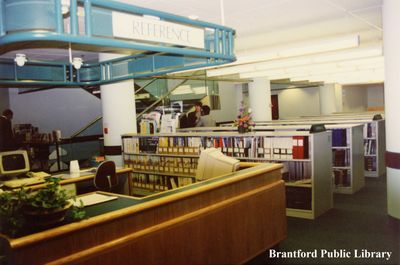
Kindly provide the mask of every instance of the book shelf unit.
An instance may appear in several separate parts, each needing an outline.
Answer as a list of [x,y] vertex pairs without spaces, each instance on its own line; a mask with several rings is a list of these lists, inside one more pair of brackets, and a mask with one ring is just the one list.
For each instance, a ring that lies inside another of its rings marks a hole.
[[[332,173],[333,191],[337,193],[353,194],[359,190],[365,185],[364,172],[363,135],[363,128],[364,124],[328,124],[324,126],[327,130],[332,131],[332,146],[330,147],[332,150]],[[312,125],[304,123],[299,125],[293,124],[286,125],[284,124],[277,124],[265,126],[257,126],[254,130],[258,132],[273,131],[309,131]],[[222,127],[217,130],[233,131],[236,128]],[[201,128],[200,130],[207,130],[207,128]],[[196,131],[199,129],[197,128],[191,129]],[[216,128],[208,128],[213,130]]]
[[[172,174],[177,174],[179,185],[186,185],[195,181],[194,176],[199,154],[202,149],[213,147],[220,149],[224,154],[245,161],[264,162],[269,163],[274,162],[283,164],[284,168],[282,172],[286,185],[287,207],[287,215],[289,216],[313,219],[320,215],[332,207],[332,191],[331,170],[332,166],[331,139],[331,132],[324,132],[312,134],[308,132],[259,132],[240,134],[233,132],[184,133],[145,135],[133,134],[123,135],[124,161],[138,173],[153,176],[155,180],[145,179],[149,183],[157,186],[164,181],[157,180],[157,176],[164,176],[160,170],[168,171]],[[167,166],[160,161],[161,157],[173,161]],[[133,179],[131,184],[135,187],[136,183],[141,183],[142,179]],[[173,188],[172,185],[167,186],[161,185],[165,189]],[[186,182],[182,179],[192,179]],[[187,163],[183,162],[186,158]]]
[[[385,119],[380,119],[374,120],[375,113],[367,113],[365,114],[357,114],[353,115],[349,114],[345,115],[337,115],[306,117],[288,120],[279,120],[264,122],[258,122],[255,128],[272,128],[270,127],[285,125],[287,130],[293,126],[297,126],[315,124],[324,124],[325,126],[337,124],[353,124],[358,123],[364,125],[364,131],[363,135],[364,143],[364,177],[373,177],[378,178],[386,173],[385,158],[386,145],[385,142]],[[232,128],[233,124],[227,124],[219,128],[220,131],[223,128],[229,130],[236,130]]]
[[[363,124],[325,124],[326,129],[332,132],[332,146],[330,147],[332,150],[332,173],[333,191],[337,193],[353,194],[362,188],[365,184],[364,174],[363,133]],[[300,130],[310,130],[311,125],[306,123],[298,125],[292,124],[286,125],[257,126],[256,131],[273,130],[277,131]]]
[[386,150],[385,139],[385,120],[373,120],[371,121],[365,122],[364,127],[363,133],[364,141],[364,173],[366,177],[374,177],[376,178],[385,174],[386,170],[384,155]]
[[364,168],[363,145],[363,124],[331,124],[326,126],[327,129],[332,131],[332,168],[334,187],[334,192],[349,194],[353,194],[365,186]]
[[[132,195],[140,196],[144,196],[171,189],[188,185],[195,182],[195,173],[197,166],[199,154],[199,148],[192,147],[192,143],[184,147],[182,142],[174,142],[169,140],[177,140],[177,138],[163,137],[159,137],[152,135],[133,135],[131,136],[123,136],[123,156],[125,165],[133,169],[131,178],[129,182],[130,188]],[[182,137],[179,141],[184,140]]]

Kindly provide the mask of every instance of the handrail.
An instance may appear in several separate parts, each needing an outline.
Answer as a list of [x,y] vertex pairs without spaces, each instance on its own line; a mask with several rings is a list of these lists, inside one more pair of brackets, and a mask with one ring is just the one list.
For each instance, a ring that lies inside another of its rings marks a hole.
[[177,85],[172,89],[167,92],[169,93],[167,93],[160,98],[154,102],[139,114],[137,116],[137,120],[139,120],[143,115],[145,113],[155,106],[156,105],[167,97],[175,90],[182,85],[188,81],[188,79],[185,79]]
[[103,135],[91,135],[89,136],[78,136],[66,138],[61,138],[59,144],[67,144],[76,143],[92,141],[96,141],[103,137]]
[[155,81],[161,79],[157,77],[158,78],[154,78],[149,82],[148,83],[137,90],[135,91],[135,95],[139,93],[139,92],[143,90],[150,85],[155,82]]
[[79,136],[78,135],[82,133],[82,132],[86,130],[101,119],[102,119],[102,116],[99,116],[93,120],[87,124],[87,125],[80,129],[76,132],[71,135],[70,138],[74,138]]
[[[69,62],[28,61],[24,67],[17,67],[12,59],[1,61],[3,71],[0,75],[0,85],[19,85],[30,86],[34,85],[75,86],[87,86],[113,83],[134,78],[146,77],[202,67],[219,65],[234,61],[235,57],[233,53],[233,38],[235,31],[231,28],[211,23],[189,19],[184,17],[167,13],[108,0],[70,0],[70,32],[64,32],[61,0],[48,2],[28,0],[20,3],[18,9],[12,1],[7,2],[0,0],[0,49],[17,49],[22,45],[25,50],[39,41],[45,49],[48,42],[50,46],[58,43],[61,47],[71,44],[72,48],[84,46],[89,49],[100,51],[105,50],[117,52],[121,50],[129,51],[132,55],[117,59],[94,63],[83,64],[81,69],[75,70]],[[128,16],[150,15],[159,17],[161,22],[175,22],[204,30],[204,48],[198,48],[162,43],[140,42],[133,39],[123,39],[115,36],[112,30],[103,29],[102,25],[91,23],[93,17],[100,16],[105,19],[103,23],[109,27],[119,22],[120,18],[113,19],[114,13],[122,12]],[[24,16],[24,12],[40,12],[44,4],[47,8],[49,18],[45,25],[37,24],[30,18],[33,16]],[[82,6],[85,11],[84,32],[79,32],[77,13]],[[40,72],[39,76],[32,73]],[[25,17],[16,21],[16,18]]]

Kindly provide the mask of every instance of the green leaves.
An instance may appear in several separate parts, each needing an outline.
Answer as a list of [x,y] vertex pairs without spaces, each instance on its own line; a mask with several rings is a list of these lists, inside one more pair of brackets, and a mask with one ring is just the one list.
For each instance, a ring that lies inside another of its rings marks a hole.
[[55,178],[50,178],[46,180],[46,188],[40,190],[34,194],[28,199],[27,204],[33,207],[49,209],[63,208],[67,204],[69,199],[71,198],[63,188],[62,190],[59,183],[59,179]]
[[[62,189],[59,183],[59,178],[48,178],[46,181],[46,187],[38,190],[39,191],[32,191],[24,187],[20,189],[13,190],[0,193],[0,232],[13,236],[17,235],[20,230],[27,224],[23,213],[26,208],[34,208],[48,210],[53,210],[63,208],[68,204],[70,199],[75,201],[77,197],[68,194],[66,190]],[[83,208],[82,200],[79,207],[73,206],[71,210],[71,215],[74,220],[80,220],[84,218],[86,214]]]

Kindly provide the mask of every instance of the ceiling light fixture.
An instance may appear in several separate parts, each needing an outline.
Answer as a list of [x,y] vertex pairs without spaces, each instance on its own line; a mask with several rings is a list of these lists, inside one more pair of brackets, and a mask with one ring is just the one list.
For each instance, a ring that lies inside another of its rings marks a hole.
[[291,81],[309,80],[310,81],[322,81],[330,83],[335,83],[335,82],[343,84],[350,83],[363,83],[378,82],[376,81],[383,82],[384,80],[384,68],[376,68],[374,69],[367,69],[361,70],[332,73],[328,75],[324,74],[320,75],[311,75],[293,78],[290,78]]
[[72,63],[75,69],[79,70],[81,67],[83,63],[83,62],[82,58],[78,57],[74,57],[72,61]]
[[384,55],[383,54],[382,44],[378,43],[376,44],[366,45],[355,48],[348,49],[337,51],[333,51],[324,53],[307,55],[290,58],[279,59],[275,60],[252,63],[216,69],[211,69],[207,71],[207,76],[211,77],[225,75],[241,73],[239,74],[250,72],[263,71],[273,69],[280,69],[286,67],[293,67],[305,65],[313,65],[317,63],[322,63],[337,62],[345,60],[368,58]]
[[274,69],[259,71],[240,73],[240,78],[248,78],[267,77],[284,76],[284,78],[291,78],[299,76],[310,75],[317,73],[324,73],[328,74],[333,72],[350,70],[355,69],[364,69],[368,68],[384,67],[384,60],[383,56],[374,57],[352,60],[347,60],[336,62],[321,63],[317,64],[316,63],[312,64],[290,67],[274,68]]
[[69,13],[70,5],[70,0],[62,0],[61,3],[61,11],[63,15],[65,15]]
[[27,61],[26,55],[24,54],[16,54],[16,56],[14,60],[16,64],[20,67],[24,66]]
[[341,50],[358,47],[360,43],[358,35],[354,35],[350,36],[347,36],[335,38],[323,39],[297,43],[289,45],[285,45],[265,48],[243,53],[238,52],[236,53],[237,61],[224,66],[224,68],[207,71],[207,76],[218,76],[222,73],[231,72],[236,67],[252,67],[252,64],[259,63],[271,63],[269,61],[280,59],[287,59],[293,57],[310,55],[321,53]]
[[72,53],[71,44],[69,44],[69,50],[68,48],[69,54],[69,60],[70,64],[72,64],[73,65],[75,69],[79,70],[81,67],[83,63],[83,59],[79,57],[76,57],[72,58]]
[[321,39],[317,40],[313,40],[275,47],[272,47],[261,50],[256,50],[250,54],[244,54],[241,56],[237,55],[238,57],[238,63],[245,63],[265,60],[263,55],[265,55],[266,60],[278,59],[283,58],[313,54],[331,51],[351,48],[358,47],[360,43],[359,35],[353,35],[351,36],[345,36],[334,38]]

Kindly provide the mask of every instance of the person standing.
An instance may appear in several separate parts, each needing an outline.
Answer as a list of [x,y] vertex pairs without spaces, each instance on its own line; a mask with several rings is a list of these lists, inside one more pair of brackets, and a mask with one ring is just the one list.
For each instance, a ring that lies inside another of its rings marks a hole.
[[200,118],[202,114],[202,103],[200,102],[196,102],[194,108],[195,106],[195,111],[193,111],[188,114],[187,121],[187,127],[196,127],[197,123],[200,121]]
[[13,112],[9,109],[5,109],[2,114],[0,118],[0,151],[7,151],[11,150],[16,149],[15,141],[13,132],[12,127],[12,123],[11,121],[13,117]]
[[210,114],[210,107],[206,105],[203,105],[202,108],[202,116],[201,116],[199,121],[196,125],[196,127],[215,127],[216,125],[216,121],[212,117]]

